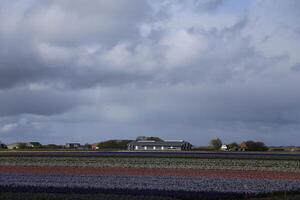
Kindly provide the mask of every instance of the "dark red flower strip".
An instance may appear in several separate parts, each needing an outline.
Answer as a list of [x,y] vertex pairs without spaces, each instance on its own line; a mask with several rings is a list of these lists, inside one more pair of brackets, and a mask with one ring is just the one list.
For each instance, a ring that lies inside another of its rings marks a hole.
[[257,171],[225,170],[213,170],[191,169],[169,169],[147,168],[104,168],[82,167],[37,167],[15,166],[0,166],[0,173],[21,173],[44,174],[78,174],[111,175],[118,175],[151,176],[172,176],[195,177],[216,177],[229,178],[270,179],[293,180],[300,180],[300,172],[289,172],[267,171]]

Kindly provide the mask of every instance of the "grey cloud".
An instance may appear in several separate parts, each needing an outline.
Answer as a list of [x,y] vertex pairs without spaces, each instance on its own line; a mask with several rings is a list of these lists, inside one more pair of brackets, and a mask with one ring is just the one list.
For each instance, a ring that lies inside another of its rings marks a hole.
[[296,72],[300,71],[300,63],[298,63],[294,65],[291,67],[291,70]]
[[[78,64],[82,58],[82,50],[96,45],[104,48],[109,49],[120,41],[134,38],[138,36],[139,22],[147,16],[147,4],[143,1],[125,1],[119,2],[98,0],[86,2],[80,1],[66,1],[34,1],[30,4],[21,1],[17,1],[12,3],[2,2],[2,6],[7,6],[8,11],[4,10],[0,13],[2,16],[3,25],[0,29],[0,40],[1,44],[0,55],[0,88],[9,88],[23,84],[33,83],[42,81],[59,82],[67,87],[89,87],[101,83],[108,84],[116,82],[119,83],[126,82],[138,77],[133,73],[129,74],[111,70],[105,63],[94,62],[94,68],[86,67],[85,64]],[[85,59],[92,60],[101,56],[101,52],[96,55],[87,55]],[[63,56],[64,51],[67,51],[67,58],[57,58]],[[54,51],[58,51],[50,61],[47,57],[53,57]],[[7,14],[11,19],[4,21]],[[15,14],[10,16],[10,12]],[[51,48],[45,50],[42,48]]]
[[[58,85],[63,88],[87,88],[99,85],[114,85],[140,82],[144,82],[150,79],[152,74],[145,74],[140,72],[128,71],[123,71],[112,69],[104,62],[92,61],[92,66],[83,64],[79,64],[81,58],[79,54],[81,51],[72,53],[70,59],[59,61],[59,59],[48,61],[44,61],[37,49],[25,48],[29,46],[22,47],[21,50],[17,45],[12,47],[6,45],[8,52],[14,52],[14,54],[6,53],[0,54],[1,61],[0,62],[0,88],[6,89],[26,84],[35,83],[46,83],[50,85],[56,86]],[[102,54],[97,55],[88,55],[87,59],[93,60],[96,57]]]
[[[188,126],[192,124],[198,124],[199,127],[208,122],[233,122],[250,123],[254,122],[282,124],[282,125],[291,123],[300,124],[300,106],[297,101],[300,95],[295,95],[298,88],[292,85],[276,86],[262,83],[252,83],[249,85],[241,83],[236,83],[222,86],[217,84],[213,87],[205,87],[205,88],[194,86],[179,87],[168,93],[168,89],[162,90],[157,94],[157,98],[153,98],[149,110],[147,111],[149,115],[155,122],[167,125],[167,122],[180,123],[184,124]],[[284,88],[290,88],[290,90],[278,94],[277,90],[281,90]],[[273,101],[269,102],[271,98]]]
[[26,18],[30,27],[35,31],[35,36],[54,44],[75,46],[78,45],[93,43],[108,44],[115,44],[119,40],[134,38],[137,36],[139,23],[140,22],[147,17],[147,2],[135,0],[131,1],[115,1],[93,0],[88,2],[80,0],[70,1],[72,0],[64,0],[62,1],[49,1],[41,5],[36,9],[32,9],[31,14]]
[[1,96],[0,103],[0,116],[5,116],[25,114],[48,115],[60,114],[70,110],[80,103],[80,99],[73,93],[69,93],[50,90],[37,91],[33,90],[23,89],[12,89],[14,90],[1,91],[0,96]]

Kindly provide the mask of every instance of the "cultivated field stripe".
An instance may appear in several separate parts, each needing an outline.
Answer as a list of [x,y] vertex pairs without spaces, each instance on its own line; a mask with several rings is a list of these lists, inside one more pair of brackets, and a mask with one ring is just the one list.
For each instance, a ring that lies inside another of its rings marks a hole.
[[101,158],[65,157],[0,157],[0,166],[46,166],[57,167],[61,166],[76,167],[111,167],[146,168],[177,168],[192,169],[215,170],[245,170],[243,171],[252,170],[258,171],[300,172],[300,161],[292,160],[250,160],[236,159],[232,160],[226,159],[202,159],[170,158],[119,158],[113,157]]
[[10,174],[0,173],[0,186],[18,187],[20,186],[43,187],[46,189],[50,187],[80,188],[119,189],[153,190],[170,191],[184,191],[207,192],[222,192],[245,193],[268,193],[278,191],[299,191],[300,187],[300,181],[275,180],[259,179],[216,178],[200,177],[177,177],[159,176],[161,177],[153,176],[126,176],[104,175],[77,175],[71,174],[67,175],[47,174]]
[[100,168],[90,167],[63,167],[65,166],[57,167],[37,167],[33,166],[29,167],[23,166],[0,166],[0,173],[14,173],[37,174],[74,174],[81,175],[79,174],[87,175],[85,174],[97,175],[120,175],[143,176],[166,176],[189,177],[210,177],[215,178],[219,177],[226,178],[253,179],[259,179],[282,180],[300,180],[300,173],[296,172],[282,172],[262,171],[258,171],[226,170],[210,170],[188,169],[170,169],[146,168],[131,168],[109,167]]

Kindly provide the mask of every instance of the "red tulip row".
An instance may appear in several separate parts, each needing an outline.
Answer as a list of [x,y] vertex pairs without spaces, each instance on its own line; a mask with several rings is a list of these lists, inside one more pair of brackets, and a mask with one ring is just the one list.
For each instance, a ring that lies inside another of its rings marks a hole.
[[86,174],[103,175],[122,175],[145,176],[169,176],[192,177],[212,177],[233,178],[256,179],[267,179],[290,180],[300,180],[300,172],[283,172],[261,171],[255,171],[247,170],[249,171],[233,170],[212,170],[190,169],[170,169],[148,168],[134,168],[106,167],[102,168],[88,167],[49,167],[45,166],[43,167],[9,166],[0,166],[0,173],[19,173],[42,174],[81,174],[88,175]]

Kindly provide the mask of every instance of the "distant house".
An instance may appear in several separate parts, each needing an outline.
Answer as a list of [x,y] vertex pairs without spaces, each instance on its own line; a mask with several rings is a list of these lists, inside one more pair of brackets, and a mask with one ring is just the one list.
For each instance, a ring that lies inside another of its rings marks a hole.
[[38,142],[33,142],[23,143],[17,142],[19,143],[15,143],[7,145],[7,148],[10,149],[28,149],[42,147],[42,145]]
[[224,151],[228,150],[228,146],[224,144],[223,144],[220,149]]
[[7,145],[7,148],[11,150],[15,149],[19,149],[21,145],[21,143],[15,143]]
[[100,143],[93,143],[95,144],[91,144],[92,151],[93,150],[98,150],[99,148],[98,144]]
[[43,146],[38,142],[29,142],[25,144],[27,146],[25,147],[32,148],[38,148]]
[[65,148],[70,149],[77,149],[81,147],[80,143],[66,143]]
[[288,150],[291,150],[289,151],[296,152],[300,152],[300,147],[294,147]]
[[192,145],[188,142],[181,140],[166,140],[164,141],[133,141],[129,143],[128,142],[127,148],[128,146],[128,150],[180,150],[178,151],[185,150],[190,150],[192,147]]
[[246,151],[248,147],[246,143],[247,142],[242,142],[240,145],[241,152],[242,151]]

